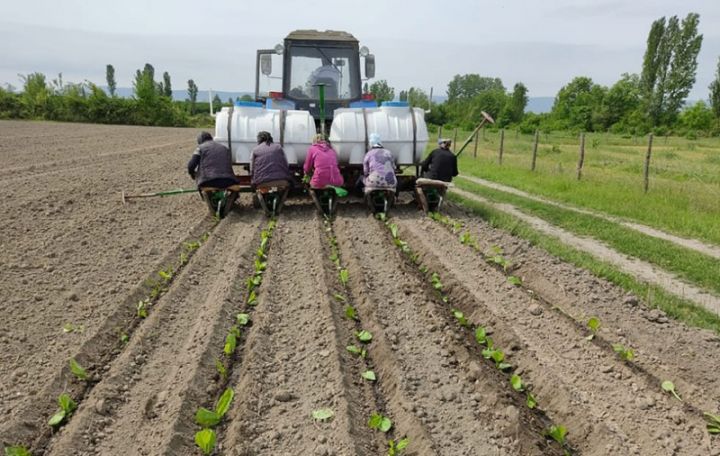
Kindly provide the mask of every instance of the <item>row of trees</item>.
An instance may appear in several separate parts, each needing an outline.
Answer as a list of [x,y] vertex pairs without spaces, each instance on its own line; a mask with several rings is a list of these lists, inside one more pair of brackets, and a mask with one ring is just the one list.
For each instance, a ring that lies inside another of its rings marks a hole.
[[[183,126],[206,125],[210,123],[206,115],[195,115],[199,111],[208,112],[208,103],[197,103],[198,87],[192,79],[188,81],[188,98],[184,101],[173,101],[171,77],[167,71],[163,73],[161,80],[155,81],[155,68],[150,64],[145,64],[144,68],[136,71],[133,82],[133,98],[124,98],[117,96],[116,90],[115,69],[111,64],[106,66],[107,93],[102,87],[88,81],[77,83],[64,83],[61,75],[49,82],[43,73],[37,73],[21,76],[23,87],[21,92],[17,93],[10,87],[4,89],[0,87],[0,118],[23,118],[78,122],[166,126]],[[215,106],[219,108],[222,104],[216,95]]]

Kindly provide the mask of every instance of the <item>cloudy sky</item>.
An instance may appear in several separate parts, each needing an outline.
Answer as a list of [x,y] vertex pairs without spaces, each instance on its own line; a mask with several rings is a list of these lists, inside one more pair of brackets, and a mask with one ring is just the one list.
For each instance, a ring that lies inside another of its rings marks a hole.
[[274,47],[292,30],[305,28],[344,30],[352,33],[376,55],[376,77],[399,89],[415,86],[443,95],[454,74],[474,73],[501,78],[507,87],[523,81],[533,97],[552,96],[576,75],[591,76],[595,82],[611,86],[624,72],[639,73],[650,23],[661,16],[685,16],[689,11],[700,13],[700,30],[704,36],[695,88],[689,96],[694,99],[707,99],[707,87],[714,76],[720,51],[720,0],[517,0],[368,0],[362,1],[330,0],[213,0],[205,2],[194,0],[3,0],[0,17],[0,84],[22,85],[17,75],[38,71],[52,78],[61,72],[65,81],[90,81],[105,85],[105,64],[114,64],[118,86],[130,87],[133,73],[149,61],[159,73],[169,71],[175,89],[186,89],[186,80],[193,78],[201,90],[254,91],[255,50]]

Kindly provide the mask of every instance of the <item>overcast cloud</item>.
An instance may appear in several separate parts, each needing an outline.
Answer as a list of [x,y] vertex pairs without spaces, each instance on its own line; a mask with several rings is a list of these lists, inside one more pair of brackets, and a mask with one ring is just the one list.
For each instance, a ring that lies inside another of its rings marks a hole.
[[290,30],[306,28],[344,30],[353,34],[377,56],[377,79],[385,79],[398,90],[414,86],[444,94],[454,74],[474,73],[501,78],[508,88],[521,81],[530,89],[530,96],[552,96],[576,75],[591,76],[595,82],[611,86],[624,72],[639,73],[650,23],[660,17],[698,12],[704,41],[699,60],[697,82],[690,98],[705,99],[720,56],[720,0],[695,0],[563,0],[545,3],[534,0],[479,1],[465,0],[368,1],[324,0],[215,1],[202,4],[196,0],[127,0],[123,2],[93,0],[4,0],[0,17],[0,84],[22,85],[17,75],[38,71],[52,78],[63,72],[64,80],[76,82],[86,80],[105,85],[105,64],[114,64],[118,86],[130,87],[133,73],[149,61],[159,74],[168,70],[175,89],[185,89],[187,80],[193,78],[201,90],[250,91],[254,89],[255,50],[279,44]]

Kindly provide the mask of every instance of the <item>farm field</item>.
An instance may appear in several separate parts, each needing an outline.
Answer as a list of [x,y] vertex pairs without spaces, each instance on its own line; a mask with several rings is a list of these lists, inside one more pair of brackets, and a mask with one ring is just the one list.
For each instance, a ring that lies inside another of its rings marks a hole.
[[[344,203],[332,224],[316,214],[309,200],[292,200],[275,223],[254,210],[247,195],[226,219],[215,223],[198,197],[190,194],[120,203],[120,189],[134,193],[192,187],[184,167],[192,151],[196,130],[0,121],[0,184],[3,200],[0,306],[4,329],[0,343],[0,443],[24,446],[37,455],[201,454],[194,437],[205,426],[216,434],[215,455],[373,455],[390,453],[388,442],[408,447],[395,453],[411,455],[608,455],[720,455],[720,444],[707,431],[703,412],[719,413],[720,336],[711,331],[688,327],[608,283],[492,226],[456,205],[447,205],[446,217],[431,218],[402,203],[385,222],[371,217],[360,203]],[[225,391],[233,392],[228,406],[210,426],[196,424],[198,408],[219,410]],[[48,423],[64,393],[78,405],[54,430]],[[672,381],[680,400],[660,387],[667,380]],[[71,372],[70,359],[82,366],[82,374]]]

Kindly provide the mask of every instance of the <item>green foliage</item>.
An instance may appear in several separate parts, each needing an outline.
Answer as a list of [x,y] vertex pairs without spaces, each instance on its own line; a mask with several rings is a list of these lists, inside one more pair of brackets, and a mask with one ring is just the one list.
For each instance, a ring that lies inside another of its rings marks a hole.
[[379,80],[372,83],[369,88],[370,92],[372,93],[379,104],[385,101],[390,101],[394,99],[395,95],[394,88],[389,86],[386,80]]
[[369,381],[376,381],[376,376],[373,370],[367,370],[361,374],[362,378],[363,378]]
[[675,386],[673,382],[668,380],[662,382],[661,387],[664,391],[670,393],[678,400],[682,402],[682,400],[675,390]]
[[706,412],[703,414],[706,421],[706,425],[707,431],[711,434],[720,434],[720,416]]
[[566,442],[567,429],[561,425],[552,425],[546,432],[546,436],[550,437],[557,442],[563,446]]
[[621,344],[613,344],[613,349],[623,360],[628,361],[632,361],[634,358],[634,353],[632,349],[627,348]]
[[588,320],[587,327],[591,330],[591,334],[585,338],[588,340],[593,340],[595,336],[601,325],[600,320],[596,317],[592,317]]
[[204,455],[210,455],[213,451],[215,447],[216,443],[216,436],[215,432],[211,429],[204,429],[195,433],[195,442],[198,447],[202,450]]
[[714,79],[708,87],[710,92],[709,97],[711,109],[716,118],[720,119],[720,57],[719,57]]
[[362,348],[355,345],[350,345],[346,347],[347,351],[353,354],[355,354],[363,358],[365,358],[367,354],[366,348]]
[[215,361],[215,366],[218,373],[223,380],[227,379],[227,370],[225,366],[221,360],[216,358]]
[[237,336],[235,332],[230,332],[226,337],[223,352],[228,356],[232,355],[235,351],[237,343]]
[[48,420],[48,424],[52,427],[57,427],[67,420],[70,417],[77,407],[77,405],[69,395],[63,392],[58,398],[59,410]]
[[116,89],[115,70],[112,64],[108,64],[106,67],[106,80],[109,92],[111,97],[115,96]]
[[388,417],[384,416],[380,413],[374,412],[371,416],[368,422],[368,426],[372,429],[380,430],[382,432],[387,433],[392,427],[392,421]]
[[330,419],[334,416],[334,412],[331,409],[327,408],[323,408],[321,409],[315,410],[312,412],[312,416],[314,420],[319,421],[326,421]]
[[520,376],[514,373],[511,377],[510,382],[514,390],[520,392],[524,391],[525,387],[525,386]]
[[356,336],[360,342],[367,343],[368,343],[372,340],[373,336],[372,335],[369,331],[365,330],[362,330],[358,332],[357,331]]
[[349,305],[345,307],[345,317],[348,319],[354,320],[358,320],[357,312],[355,308]]
[[22,446],[17,445],[15,446],[6,446],[4,450],[5,456],[32,456],[29,450]]
[[405,437],[397,441],[391,439],[388,442],[388,449],[387,456],[396,456],[406,449],[410,442],[409,438]]
[[469,327],[469,323],[461,310],[453,309],[452,310],[453,315],[460,325],[464,327]]
[[535,397],[529,392],[527,392],[526,400],[526,404],[528,408],[533,409],[537,406],[537,402]]
[[88,380],[88,376],[86,370],[72,357],[69,361],[69,366],[71,371],[75,377],[79,379],[84,381]]
[[341,269],[338,274],[340,282],[341,282],[343,286],[346,286],[348,282],[349,278],[349,273],[347,269]]

